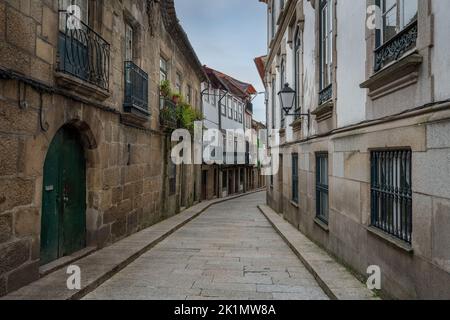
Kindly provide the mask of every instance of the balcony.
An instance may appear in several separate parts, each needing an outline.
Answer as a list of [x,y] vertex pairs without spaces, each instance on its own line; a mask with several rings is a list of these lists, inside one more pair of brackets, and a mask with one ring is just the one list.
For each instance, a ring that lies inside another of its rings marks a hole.
[[63,31],[59,31],[57,77],[60,84],[83,94],[92,95],[98,94],[100,97],[104,98],[108,97],[109,85],[110,44],[86,24],[76,18],[73,14],[66,12],[62,12],[60,17],[65,21]]
[[124,111],[138,116],[144,117],[148,117],[150,114],[148,108],[148,74],[146,73],[131,61],[126,61],[124,66],[125,76],[125,90],[124,107]]
[[379,47],[375,51],[375,56],[374,71],[377,72],[392,62],[400,59],[404,54],[410,50],[415,48],[418,34],[418,26],[417,21],[413,22],[394,37]]
[[163,97],[161,97],[160,100],[160,123],[161,127],[167,130],[177,129],[179,126],[177,115],[177,110],[176,105],[173,101]]

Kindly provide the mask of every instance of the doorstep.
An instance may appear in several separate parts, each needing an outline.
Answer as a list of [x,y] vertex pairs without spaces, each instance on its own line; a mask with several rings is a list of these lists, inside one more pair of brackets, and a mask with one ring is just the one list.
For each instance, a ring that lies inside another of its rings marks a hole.
[[95,289],[110,278],[130,264],[142,255],[209,208],[213,205],[262,191],[261,189],[255,191],[226,198],[212,200],[202,202],[172,217],[162,221],[152,226],[115,243],[108,247],[94,252],[75,261],[64,261],[66,267],[70,264],[78,266],[81,270],[81,290],[69,290],[66,283],[69,276],[66,272],[67,270],[61,266],[62,261],[60,261],[58,266],[46,266],[46,269],[57,270],[36,281],[0,299],[1,300],[75,300],[80,299]]
[[367,286],[360,281],[347,269],[336,261],[324,250],[311,241],[299,231],[281,217],[274,211],[266,205],[261,205],[257,207],[264,214],[271,224],[299,258],[316,279],[321,287],[331,299],[340,300],[379,300],[374,292],[368,289]]

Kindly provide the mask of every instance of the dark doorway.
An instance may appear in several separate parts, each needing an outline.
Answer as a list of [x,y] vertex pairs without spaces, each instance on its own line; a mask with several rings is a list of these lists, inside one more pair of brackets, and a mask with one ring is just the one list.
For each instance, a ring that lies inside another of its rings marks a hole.
[[83,148],[78,131],[70,127],[63,127],[55,136],[48,151],[44,167],[41,228],[41,265],[45,264],[83,249],[86,245],[86,165]]

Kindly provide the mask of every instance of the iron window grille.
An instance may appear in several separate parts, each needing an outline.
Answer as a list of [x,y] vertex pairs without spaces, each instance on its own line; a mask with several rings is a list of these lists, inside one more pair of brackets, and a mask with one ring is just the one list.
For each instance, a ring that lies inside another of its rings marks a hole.
[[411,150],[376,151],[371,152],[371,225],[407,243],[411,244],[412,240],[412,175],[411,162],[412,154]]
[[148,107],[148,74],[146,73],[131,61],[125,61],[125,91],[124,112],[132,112],[136,111],[140,114],[144,116],[149,116]]
[[60,17],[65,25],[60,28],[58,46],[58,71],[64,73],[69,74],[98,87],[104,90],[109,90],[110,45],[110,44],[84,22],[76,17],[74,14],[66,11],[60,11]]
[[298,153],[297,155],[296,153],[292,155],[292,200],[295,204],[299,202],[299,181],[298,162]]
[[329,220],[329,188],[328,165],[328,153],[317,153],[316,156],[316,215],[318,219],[327,224]]

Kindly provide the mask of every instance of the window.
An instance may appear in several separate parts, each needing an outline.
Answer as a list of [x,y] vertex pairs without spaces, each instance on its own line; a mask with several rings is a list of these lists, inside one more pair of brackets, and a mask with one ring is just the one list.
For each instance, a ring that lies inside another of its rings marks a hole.
[[210,103],[210,100],[212,105],[211,96],[211,89],[209,84],[207,85],[206,94],[204,94],[205,100],[208,103]]
[[225,116],[227,115],[227,97],[225,96],[223,97],[221,97],[220,105],[221,109],[221,113],[224,117]]
[[182,92],[182,77],[181,73],[177,72],[176,75],[175,88],[177,93],[181,94]]
[[229,101],[227,101],[228,111],[228,117],[229,119],[233,119],[233,112],[232,99],[230,95],[227,100]]
[[169,195],[173,195],[176,194],[176,182],[177,168],[176,166],[170,158],[169,160]]
[[134,44],[133,39],[133,35],[134,33],[133,28],[130,24],[126,23],[125,26],[125,61],[133,61],[133,46]]
[[329,214],[329,202],[328,193],[329,189],[328,184],[329,179],[328,174],[328,153],[317,153],[316,156],[316,214],[317,218],[323,222],[328,224]]
[[168,64],[167,60],[162,57],[160,57],[160,81],[162,82],[168,80]]
[[275,129],[276,127],[276,119],[275,115],[276,105],[276,82],[274,78],[272,81],[272,101],[272,128]]
[[275,36],[276,17],[275,14],[276,14],[275,5],[275,0],[272,0],[271,9],[270,14],[271,12],[271,38],[272,40]]
[[64,12],[67,10],[73,5],[78,6],[80,9],[80,19],[83,23],[88,24],[89,24],[89,13],[88,0],[60,0],[61,7],[60,8],[62,12],[60,14],[60,23],[59,27],[61,32],[65,32],[66,30],[67,18],[67,14]]
[[216,106],[216,91],[215,89],[211,89],[210,94],[211,94],[210,99],[211,104],[214,106]]
[[392,150],[390,151],[373,151],[371,154],[371,225],[395,237],[408,243],[412,243],[412,195],[411,150]]
[[393,38],[406,27],[417,20],[418,8],[418,0],[377,0],[377,5],[381,8],[382,20],[381,32],[378,33],[377,38],[377,46],[379,46]]
[[[280,91],[283,90],[285,83],[286,77],[285,60],[286,59],[282,58],[280,69],[280,87],[281,85]],[[281,128],[285,128],[285,113],[283,109],[280,109],[281,113]]]
[[[296,95],[295,108],[295,114],[297,115],[301,113],[302,91],[302,62],[301,39],[301,34],[300,29],[298,29],[295,36],[294,51],[295,86]],[[300,116],[296,116],[297,118]]]
[[320,9],[319,13],[320,29],[320,49],[320,90],[323,90],[330,86],[332,82],[332,67],[333,59],[332,61],[333,31],[333,4],[332,0],[320,0]]
[[189,85],[187,85],[187,94],[186,99],[187,97],[187,102],[192,105],[192,87]]
[[233,102],[234,119],[236,121],[238,121],[238,104],[237,100],[234,99]]
[[241,103],[239,103],[239,116],[238,116],[240,124],[241,123],[243,123],[243,104]]
[[298,162],[298,154],[294,153],[292,156],[292,200],[293,202],[298,204],[299,200],[299,181]]

